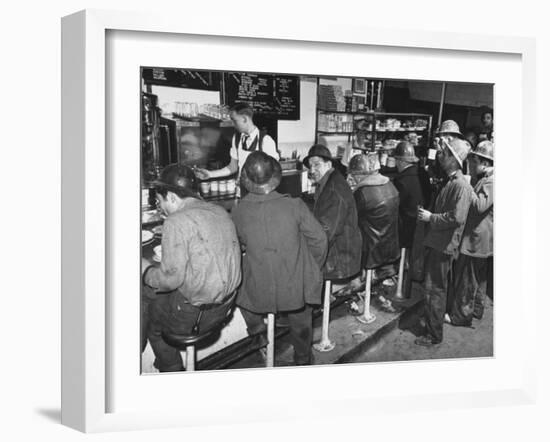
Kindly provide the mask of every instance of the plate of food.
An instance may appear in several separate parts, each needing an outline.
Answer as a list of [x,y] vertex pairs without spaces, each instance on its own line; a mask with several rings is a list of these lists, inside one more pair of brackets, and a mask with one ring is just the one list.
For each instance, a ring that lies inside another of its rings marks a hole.
[[154,239],[154,235],[152,231],[146,230],[142,230],[141,235],[142,240],[142,244],[146,244],[150,242]]

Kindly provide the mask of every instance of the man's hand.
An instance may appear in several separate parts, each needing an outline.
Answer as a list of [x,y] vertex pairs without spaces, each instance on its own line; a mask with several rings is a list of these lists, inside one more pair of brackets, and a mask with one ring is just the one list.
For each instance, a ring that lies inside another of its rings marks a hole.
[[418,210],[417,219],[423,222],[428,222],[430,221],[431,213],[430,211],[420,208]]
[[206,180],[210,178],[211,178],[210,172],[208,170],[201,168],[195,168],[194,171],[197,177],[201,180]]

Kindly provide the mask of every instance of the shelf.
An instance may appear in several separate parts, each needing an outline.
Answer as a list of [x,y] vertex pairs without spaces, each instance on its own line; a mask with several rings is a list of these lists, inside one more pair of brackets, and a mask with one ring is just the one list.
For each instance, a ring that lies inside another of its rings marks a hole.
[[[427,130],[427,128],[422,129],[418,128],[419,129],[413,128],[406,128],[402,129],[376,129],[376,132],[422,132]],[[369,130],[367,129],[366,131],[368,132]]]
[[200,114],[195,117],[191,117],[178,114],[172,113],[172,119],[193,123],[219,123],[223,125],[228,125],[232,126],[233,125],[231,120],[224,120],[212,117],[204,114]]
[[351,135],[355,133],[355,131],[327,131],[317,130],[317,132],[322,134],[339,135]]
[[352,115],[357,113],[358,112],[345,111],[329,110],[321,109],[317,109],[318,112],[328,113],[337,114],[345,114]]

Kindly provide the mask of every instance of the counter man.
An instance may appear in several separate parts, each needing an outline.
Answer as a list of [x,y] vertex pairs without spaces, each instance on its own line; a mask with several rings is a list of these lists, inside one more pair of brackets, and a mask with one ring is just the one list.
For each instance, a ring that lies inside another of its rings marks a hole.
[[228,176],[240,172],[247,158],[252,152],[257,151],[263,152],[277,160],[280,158],[275,141],[265,131],[260,131],[253,121],[254,111],[247,103],[239,103],[232,107],[230,111],[230,117],[236,131],[232,139],[232,146],[230,152],[230,163],[221,169],[215,170],[197,169],[197,177],[203,180],[213,178],[218,178]]

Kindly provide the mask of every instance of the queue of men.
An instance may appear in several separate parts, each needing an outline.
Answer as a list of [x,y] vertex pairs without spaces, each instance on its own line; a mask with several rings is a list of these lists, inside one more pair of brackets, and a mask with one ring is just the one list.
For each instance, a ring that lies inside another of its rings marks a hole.
[[[159,209],[167,216],[163,228],[161,265],[143,265],[142,316],[142,352],[148,339],[155,355],[155,366],[161,371],[178,371],[184,368],[179,352],[163,341],[162,332],[188,333],[199,319],[203,331],[215,325],[222,305],[234,299],[245,320],[249,334],[261,336],[265,329],[264,316],[269,313],[284,313],[287,318],[295,365],[306,365],[312,362],[312,308],[321,303],[323,281],[356,281],[364,269],[373,269],[381,282],[393,279],[401,248],[411,249],[415,240],[421,241],[423,249],[424,333],[414,342],[424,346],[436,345],[443,340],[443,325],[445,321],[458,326],[469,326],[474,317],[481,318],[487,282],[487,259],[492,256],[493,186],[493,144],[484,140],[473,151],[454,122],[444,122],[436,134],[437,160],[447,179],[431,205],[429,184],[419,168],[413,146],[404,140],[396,149],[398,176],[392,181],[380,173],[380,164],[376,153],[359,154],[350,159],[346,178],[334,166],[334,159],[325,145],[312,145],[304,162],[316,187],[312,211],[302,200],[276,192],[281,180],[281,167],[270,138],[266,140],[252,123],[252,115],[248,109],[237,108],[232,111],[232,118],[241,122],[233,144],[231,164],[227,171],[197,172],[202,178],[239,170],[243,197],[230,215],[213,203],[202,201],[197,192],[197,179],[192,169],[183,165],[169,165],[155,184]],[[475,174],[475,188],[468,182],[462,170],[469,157]],[[417,238],[417,223],[423,223],[423,238]],[[256,137],[248,145],[248,131]]]

